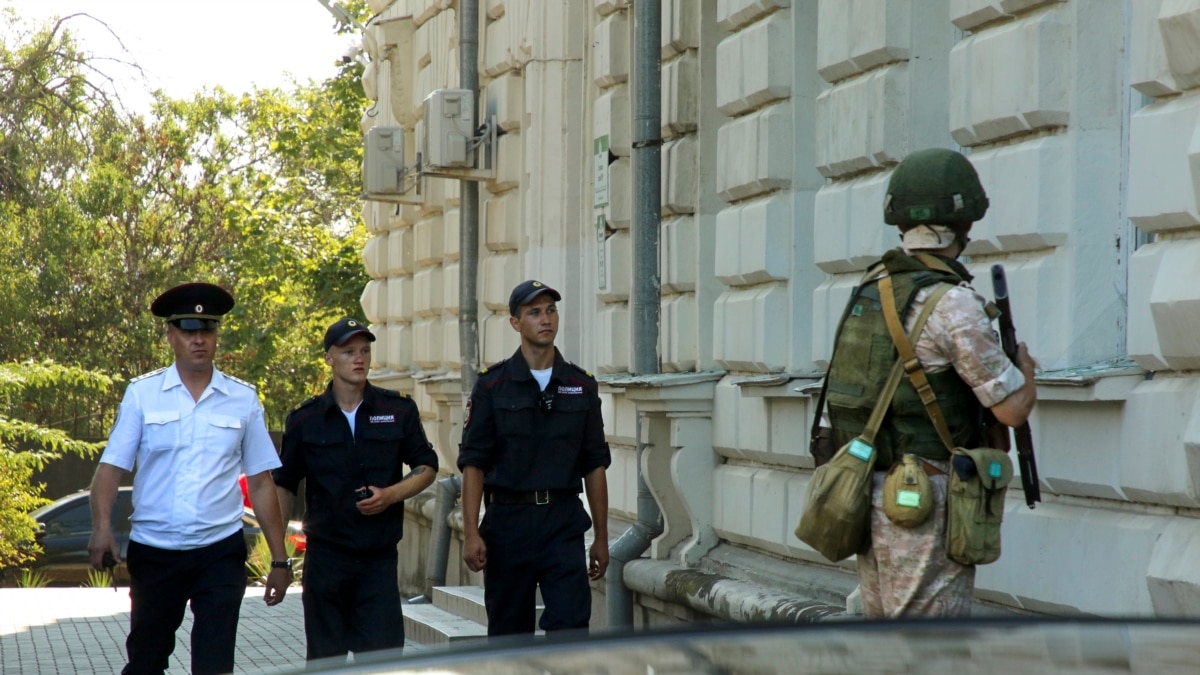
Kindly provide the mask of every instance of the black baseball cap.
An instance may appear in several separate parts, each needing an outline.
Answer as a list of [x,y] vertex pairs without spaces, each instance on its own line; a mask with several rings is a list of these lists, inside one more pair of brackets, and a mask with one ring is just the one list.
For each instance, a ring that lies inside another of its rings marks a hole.
[[376,338],[363,323],[353,318],[345,317],[332,324],[325,333],[323,344],[326,352],[332,347],[341,345],[355,335],[364,334],[370,342],[374,342]]
[[150,308],[152,313],[183,330],[212,330],[218,326],[223,316],[231,310],[235,303],[233,296],[226,290],[213,284],[197,282],[177,285],[159,295],[152,303]]
[[515,286],[510,295],[509,304],[510,316],[517,316],[517,311],[519,306],[530,303],[535,297],[543,293],[548,293],[556,302],[561,300],[561,295],[555,290],[538,281],[532,280],[527,280]]

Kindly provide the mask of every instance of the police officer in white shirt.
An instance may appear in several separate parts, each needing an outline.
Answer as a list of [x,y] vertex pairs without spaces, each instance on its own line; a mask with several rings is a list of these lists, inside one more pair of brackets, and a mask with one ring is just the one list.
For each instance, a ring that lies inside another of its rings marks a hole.
[[269,606],[280,603],[292,579],[284,542],[284,524],[270,471],[281,465],[264,423],[263,410],[253,387],[213,367],[220,318],[234,306],[234,298],[220,286],[190,282],[165,291],[150,305],[153,314],[166,320],[167,340],[176,357],[173,365],[138,377],[129,383],[91,486],[93,529],[89,544],[90,562],[100,570],[109,554],[117,563],[122,559],[109,522],[122,474],[137,469],[134,478],[132,528],[127,554],[132,604],[125,674],[164,673],[175,644],[175,635],[190,600],[194,619],[191,636],[192,674],[232,673],[239,610],[245,592],[247,551],[242,530],[243,501],[238,480],[241,473],[248,475],[249,495],[273,557],[264,599]]

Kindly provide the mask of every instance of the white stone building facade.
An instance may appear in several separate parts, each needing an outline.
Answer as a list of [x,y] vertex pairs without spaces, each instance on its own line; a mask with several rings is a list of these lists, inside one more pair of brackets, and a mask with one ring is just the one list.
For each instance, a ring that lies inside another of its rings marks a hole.
[[[495,147],[496,173],[480,192],[479,331],[483,364],[509,357],[519,341],[507,322],[507,293],[524,278],[538,278],[563,292],[560,349],[600,378],[613,463],[609,473],[613,537],[635,518],[638,435],[646,445],[644,475],[664,513],[665,531],[648,551],[642,578],[687,571],[725,580],[746,595],[809,597],[840,604],[854,584],[852,561],[833,566],[792,536],[813,465],[806,446],[817,378],[828,358],[836,320],[862,269],[899,240],[880,215],[890,170],[910,151],[934,145],[969,153],[992,202],[966,254],[986,296],[989,265],[1006,265],[1018,332],[1040,364],[1039,403],[1032,420],[1045,502],[1027,510],[1018,487],[1010,491],[1001,560],[978,571],[977,598],[1002,608],[1062,615],[1200,616],[1200,363],[1200,0],[661,0],[661,377],[631,379],[631,103],[635,94],[631,0],[479,0],[481,103],[505,131]],[[457,181],[428,178],[419,205],[365,201],[363,216],[373,235],[362,255],[371,280],[361,300],[377,336],[373,380],[414,394],[445,467],[455,466],[462,414],[459,387],[459,190]],[[457,3],[451,0],[372,0],[364,88],[373,101],[362,126],[397,125],[420,137],[423,98],[434,89],[459,87]],[[639,622],[750,616],[752,610],[708,610],[646,581],[635,595]],[[604,138],[607,190],[594,156]],[[449,580],[479,583],[459,567]]]

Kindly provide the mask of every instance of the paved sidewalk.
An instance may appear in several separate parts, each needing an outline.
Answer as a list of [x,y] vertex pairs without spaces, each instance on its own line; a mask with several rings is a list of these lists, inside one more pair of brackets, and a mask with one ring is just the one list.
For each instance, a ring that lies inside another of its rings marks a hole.
[[[83,588],[0,589],[0,672],[4,675],[38,675],[88,673],[118,673],[125,663],[124,643],[128,632],[130,602],[127,588],[123,587],[116,592],[111,589]],[[268,608],[263,601],[263,588],[247,588],[240,615],[235,673],[292,672],[303,669],[305,648],[300,587],[293,587],[278,606]],[[177,634],[175,649],[168,673],[185,674],[190,670],[190,633],[192,618],[189,610]],[[420,645],[407,643],[405,652],[410,653],[422,650]]]

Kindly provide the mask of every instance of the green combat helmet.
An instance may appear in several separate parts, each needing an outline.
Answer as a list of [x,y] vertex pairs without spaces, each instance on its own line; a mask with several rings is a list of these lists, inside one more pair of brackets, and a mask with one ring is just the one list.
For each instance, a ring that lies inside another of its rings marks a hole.
[[925,224],[959,225],[976,222],[983,217],[990,205],[973,165],[960,153],[945,148],[931,148],[911,153],[894,170],[889,181],[884,207],[884,220],[886,224],[904,227]]

